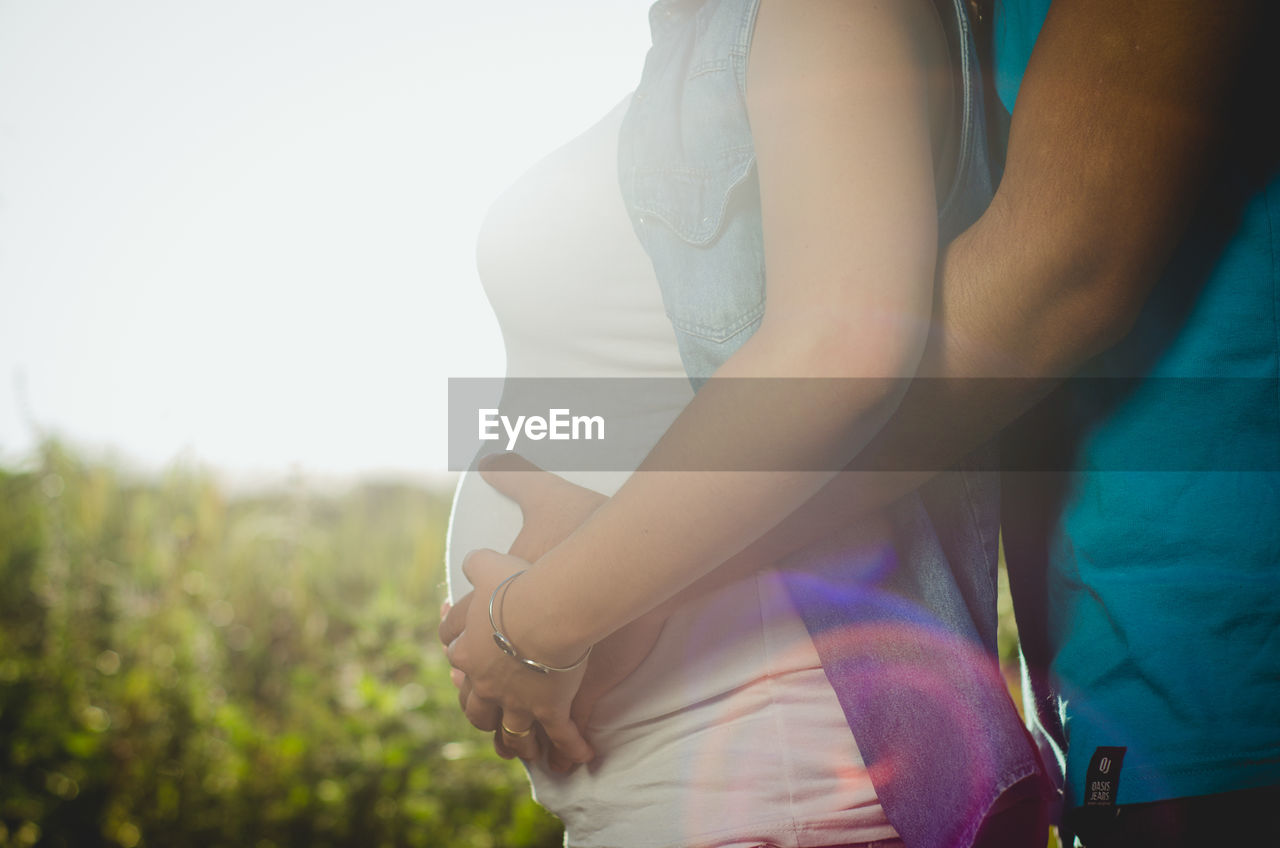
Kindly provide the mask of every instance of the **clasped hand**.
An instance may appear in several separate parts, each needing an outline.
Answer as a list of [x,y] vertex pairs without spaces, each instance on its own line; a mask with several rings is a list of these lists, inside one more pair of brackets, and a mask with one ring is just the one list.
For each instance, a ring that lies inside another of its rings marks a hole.
[[[439,634],[453,668],[452,678],[459,691],[459,704],[474,727],[494,733],[494,747],[501,756],[535,759],[545,752],[551,768],[564,771],[596,756],[585,736],[588,719],[598,699],[624,679],[649,655],[666,619],[658,613],[642,616],[598,643],[586,665],[569,672],[540,673],[524,666],[498,648],[489,619],[489,601],[499,584],[562,541],[605,501],[604,496],[542,470],[515,454],[496,456],[481,465],[481,475],[490,484],[519,504],[524,524],[508,555],[485,549],[469,553],[462,568],[475,590],[443,610]],[[520,647],[519,634],[507,634]],[[507,591],[523,578],[517,578],[503,590]],[[501,606],[505,594],[500,591],[497,601]]]
[[[450,664],[465,675],[459,686],[460,705],[473,725],[485,731],[502,731],[500,741],[512,752],[527,759],[538,756],[538,734],[529,732],[536,722],[551,744],[572,762],[585,762],[593,757],[592,750],[571,718],[571,707],[587,669],[585,664],[569,671],[541,673],[523,665],[500,649],[495,641],[489,615],[489,600],[503,581],[530,566],[526,560],[488,550],[469,552],[462,568],[475,590],[446,615],[440,629],[440,640],[446,644]],[[516,583],[512,581],[498,597],[499,607]],[[508,635],[520,651],[519,635]]]

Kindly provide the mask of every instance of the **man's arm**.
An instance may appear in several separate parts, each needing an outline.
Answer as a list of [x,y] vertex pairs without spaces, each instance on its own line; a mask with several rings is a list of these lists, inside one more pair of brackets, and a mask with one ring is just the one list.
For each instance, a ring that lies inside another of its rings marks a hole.
[[[1055,0],[1037,42],[1013,112],[1005,174],[989,210],[951,245],[940,263],[934,326],[918,374],[929,379],[914,381],[893,417],[850,467],[945,469],[1019,417],[1059,381],[1126,335],[1184,232],[1216,164],[1247,59],[1258,44],[1265,4],[1254,0]],[[897,471],[842,473],[809,502],[706,581],[723,581],[750,568],[772,563],[809,542],[841,531],[858,512],[890,502],[927,479],[931,473]]]

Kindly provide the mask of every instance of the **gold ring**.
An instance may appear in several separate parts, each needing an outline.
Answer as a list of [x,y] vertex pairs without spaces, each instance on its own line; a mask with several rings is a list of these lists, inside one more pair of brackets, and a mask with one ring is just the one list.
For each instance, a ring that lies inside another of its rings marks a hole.
[[533,729],[532,726],[521,731],[512,730],[512,729],[506,726],[504,722],[500,722],[502,730],[507,734],[514,738],[522,738],[531,734]]

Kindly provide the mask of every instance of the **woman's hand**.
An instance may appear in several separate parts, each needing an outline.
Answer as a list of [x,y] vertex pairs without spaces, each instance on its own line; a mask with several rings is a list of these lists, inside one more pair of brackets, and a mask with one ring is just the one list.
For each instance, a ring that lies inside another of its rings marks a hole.
[[[591,716],[598,701],[635,671],[653,650],[665,624],[667,616],[658,610],[640,617],[607,637],[594,647],[588,665],[586,674],[572,705],[571,718],[585,737]],[[554,771],[569,771],[575,763],[558,748],[554,747],[548,752],[548,764]]]
[[[651,653],[666,621],[665,613],[655,611],[644,616],[617,631],[595,646],[580,687],[573,701],[570,716],[584,738],[596,703],[631,674]],[[578,764],[568,754],[550,743],[535,723],[535,735],[525,743],[524,736],[513,738],[502,726],[502,714],[499,705],[473,694],[470,681],[460,669],[452,668],[451,680],[459,692],[459,704],[477,729],[494,732],[494,750],[504,758],[536,759],[546,752],[549,768],[566,773]],[[474,595],[469,593],[458,601],[459,615],[463,616]],[[441,620],[446,619],[454,607],[446,602],[441,609]]]
[[[488,456],[480,465],[479,470],[484,480],[519,505],[523,518],[522,529],[507,553],[531,563],[565,538],[607,499],[600,493],[572,483],[542,469],[515,453]],[[460,706],[477,728],[494,732],[494,749],[506,759],[516,755],[526,759],[536,758],[547,746],[554,766],[566,771],[575,764],[565,752],[548,743],[544,734],[513,737],[501,728],[502,711],[498,704],[475,695],[470,680],[456,667],[451,676],[458,690]],[[575,717],[582,703],[588,715],[596,698],[617,683],[601,683],[611,673],[597,664],[588,666],[583,689],[575,703]],[[448,631],[451,635],[465,621],[466,607],[475,596],[469,594],[458,600],[457,611]],[[442,623],[449,615],[451,608],[447,604],[441,611]],[[585,732],[585,719],[577,722],[581,732]],[[441,627],[442,639],[447,629]]]
[[[474,588],[474,595],[454,607],[440,624],[440,639],[446,644],[449,663],[467,677],[459,683],[460,701],[469,721],[482,730],[502,730],[502,744],[517,755],[529,759],[537,757],[539,748],[535,721],[567,762],[587,762],[595,755],[571,717],[571,706],[586,672],[585,665],[566,672],[540,673],[516,661],[497,647],[489,617],[489,600],[501,582],[529,565],[525,560],[481,548],[468,554],[462,568]],[[537,644],[531,633],[504,633],[524,655],[554,665],[558,658],[536,656],[527,646]],[[504,626],[503,605],[512,581],[499,595],[494,606],[500,628]]]
[[522,528],[509,550],[510,555],[533,562],[570,535],[607,499],[603,494],[572,483],[539,467],[515,452],[489,456],[480,463],[479,470],[483,479],[498,491],[518,504],[522,513]]

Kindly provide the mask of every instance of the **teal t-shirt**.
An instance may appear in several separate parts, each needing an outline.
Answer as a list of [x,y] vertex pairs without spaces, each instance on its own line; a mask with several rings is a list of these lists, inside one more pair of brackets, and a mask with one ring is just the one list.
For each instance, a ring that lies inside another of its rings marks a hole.
[[[1103,764],[1118,778],[1114,802],[1125,804],[1280,784],[1280,318],[1280,179],[1275,172],[1234,201],[1230,192],[1249,178],[1228,168],[1213,190],[1129,337],[1085,369],[1084,374],[1103,378],[1142,378],[1132,383],[1072,383],[1069,430],[1076,448],[1047,543],[1049,677],[1064,724],[1053,732],[1066,750],[1065,798],[1069,808],[1088,802],[1090,761],[1126,749]],[[994,39],[997,90],[1005,106],[1013,111],[1022,77],[1051,0],[997,0]]]

